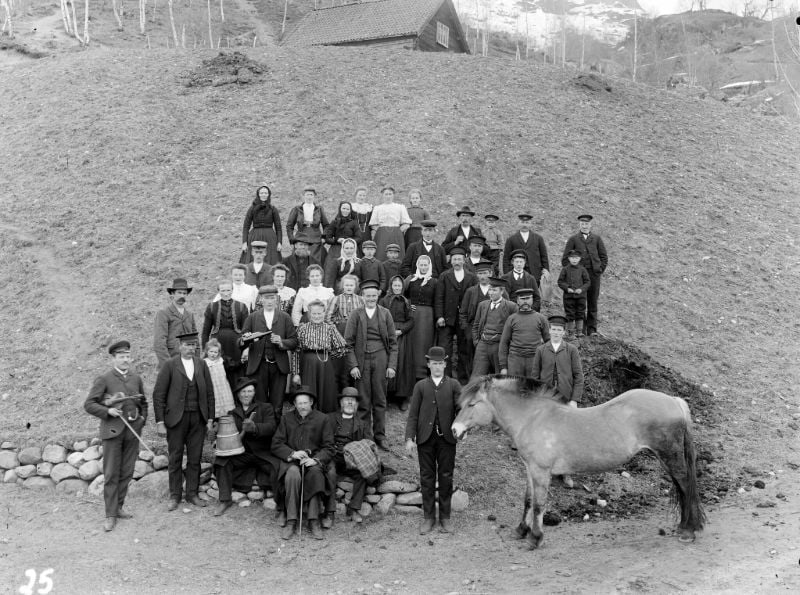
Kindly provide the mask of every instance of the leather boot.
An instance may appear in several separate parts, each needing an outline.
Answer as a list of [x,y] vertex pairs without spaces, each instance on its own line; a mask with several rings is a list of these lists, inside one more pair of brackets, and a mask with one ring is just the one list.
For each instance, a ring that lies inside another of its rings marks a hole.
[[584,337],[584,321],[581,319],[575,321],[576,327],[576,334],[578,338],[580,338]]
[[296,525],[297,521],[295,520],[291,520],[286,523],[281,532],[281,539],[286,540],[290,539],[295,532]]
[[309,521],[311,536],[316,540],[323,540],[324,538],[320,522],[317,518]]
[[435,518],[425,518],[420,525],[419,530],[420,535],[425,535],[431,532],[435,524]]

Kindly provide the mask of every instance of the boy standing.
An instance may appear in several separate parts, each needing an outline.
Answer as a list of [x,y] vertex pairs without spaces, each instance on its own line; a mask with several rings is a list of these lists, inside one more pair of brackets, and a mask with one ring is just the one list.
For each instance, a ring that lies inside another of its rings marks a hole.
[[401,268],[403,263],[400,259],[400,247],[397,243],[387,244],[385,252],[387,258],[382,263],[386,279],[385,286],[382,287],[384,294],[389,293],[389,286],[390,281],[394,276],[401,275]]
[[494,268],[493,273],[494,276],[500,276],[500,260],[504,239],[502,233],[495,227],[499,217],[493,214],[488,214],[484,216],[486,227],[484,234],[486,241],[487,252],[486,256],[492,263]]
[[444,375],[447,356],[442,347],[432,346],[426,355],[430,376],[417,382],[412,394],[406,427],[406,450],[410,455],[417,446],[424,518],[419,530],[421,535],[429,533],[435,525],[436,484],[438,479],[440,532],[449,533],[453,530],[450,518],[454,467],[457,441],[450,430],[454,420],[461,391],[460,382]]
[[568,265],[562,268],[558,281],[558,286],[563,290],[563,305],[567,323],[567,338],[571,339],[575,330],[578,338],[583,337],[584,316],[586,311],[586,295],[590,285],[590,277],[585,268],[580,263],[582,254],[577,250],[571,250],[568,254]]
[[365,240],[362,244],[363,257],[360,262],[361,266],[361,281],[373,280],[378,282],[381,292],[386,287],[387,283],[386,273],[382,263],[375,258],[377,248],[377,244],[371,240]]

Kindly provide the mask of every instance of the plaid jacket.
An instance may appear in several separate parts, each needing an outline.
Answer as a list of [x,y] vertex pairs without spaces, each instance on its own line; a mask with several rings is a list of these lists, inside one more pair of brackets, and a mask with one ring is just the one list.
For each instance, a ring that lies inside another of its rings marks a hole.
[[354,441],[347,444],[343,447],[343,454],[347,467],[353,469],[357,469],[364,478],[369,482],[375,480],[380,473],[381,465],[377,450],[377,446],[372,440],[364,439],[365,440]]

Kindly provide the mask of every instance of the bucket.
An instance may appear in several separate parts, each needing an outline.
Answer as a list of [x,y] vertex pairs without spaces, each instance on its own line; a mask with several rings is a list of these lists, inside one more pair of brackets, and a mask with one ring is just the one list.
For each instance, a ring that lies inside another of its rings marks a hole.
[[235,421],[231,415],[220,416],[218,423],[215,454],[218,456],[232,456],[245,452]]

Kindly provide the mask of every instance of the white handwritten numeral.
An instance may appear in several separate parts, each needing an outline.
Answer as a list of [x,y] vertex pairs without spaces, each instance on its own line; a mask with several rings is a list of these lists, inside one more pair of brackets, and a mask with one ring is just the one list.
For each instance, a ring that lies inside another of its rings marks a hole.
[[23,595],[33,595],[34,592],[41,595],[45,595],[51,592],[53,588],[53,584],[52,575],[55,569],[49,568],[40,573],[38,576],[38,583],[41,587],[35,591],[32,589],[37,582],[37,573],[35,569],[27,569],[25,572],[28,582],[20,587],[18,592]]

